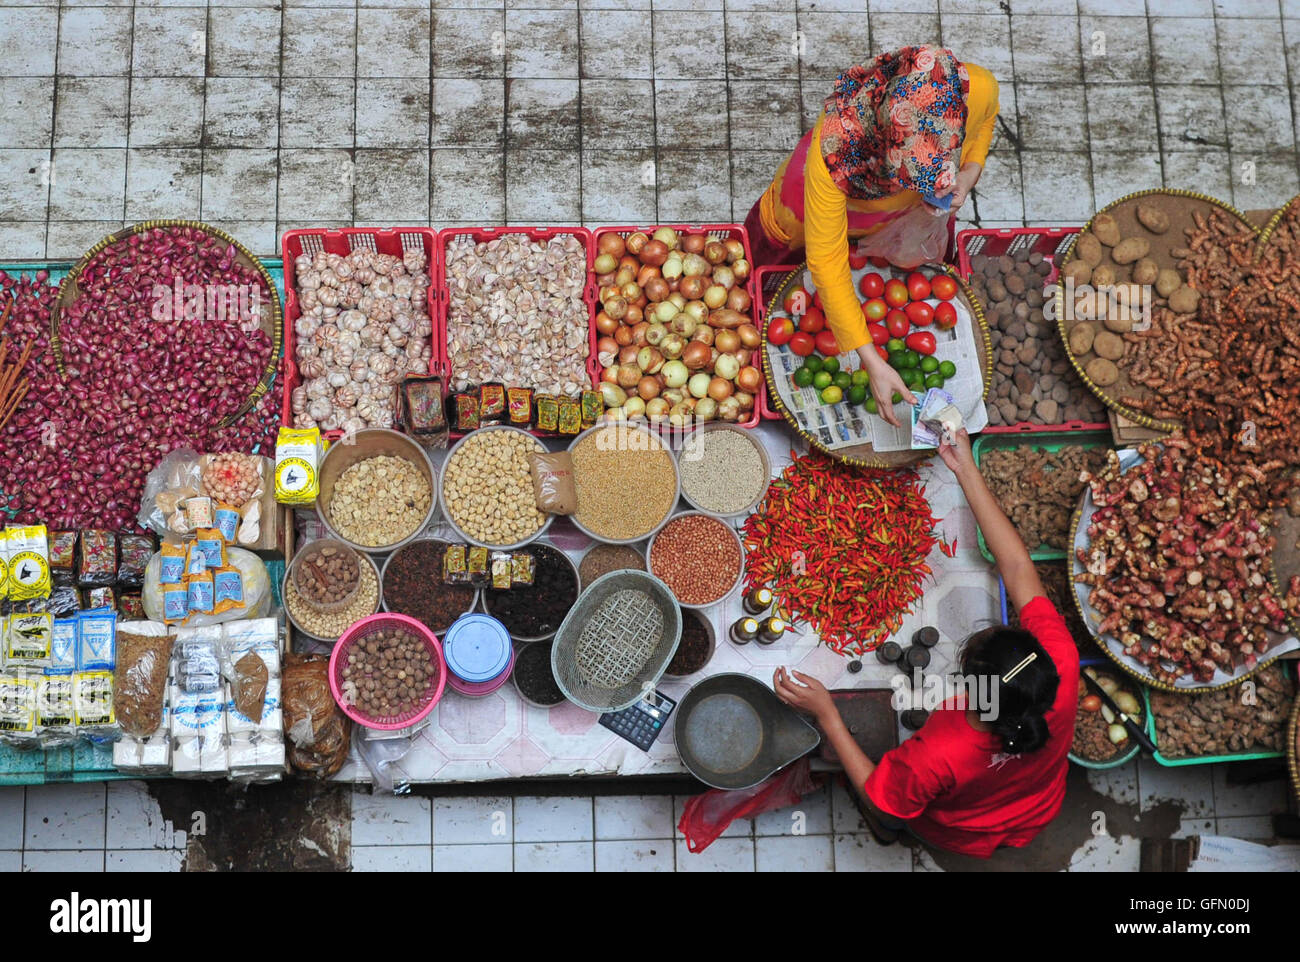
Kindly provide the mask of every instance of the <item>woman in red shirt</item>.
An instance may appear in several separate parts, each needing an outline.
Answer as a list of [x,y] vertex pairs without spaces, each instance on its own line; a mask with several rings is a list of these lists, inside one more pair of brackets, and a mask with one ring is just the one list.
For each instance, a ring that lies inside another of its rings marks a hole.
[[1077,650],[1060,614],[1047,599],[1027,550],[973,463],[968,435],[962,430],[954,444],[941,446],[940,455],[959,481],[1004,580],[1009,599],[1019,612],[1022,629],[999,625],[973,634],[964,645],[959,668],[967,683],[982,678],[996,708],[989,713],[955,695],[932,714],[920,731],[873,763],[852,738],[824,686],[810,677],[784,669],[777,670],[773,687],[783,701],[816,716],[866,807],[865,813],[877,835],[889,839],[903,825],[926,842],[960,854],[988,857],[1000,846],[1025,847],[1058,814],[1063,800],[1076,711],[1079,668]]

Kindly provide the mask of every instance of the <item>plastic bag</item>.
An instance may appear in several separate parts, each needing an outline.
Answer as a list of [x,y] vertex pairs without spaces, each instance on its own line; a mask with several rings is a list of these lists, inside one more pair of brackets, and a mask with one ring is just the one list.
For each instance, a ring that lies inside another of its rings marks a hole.
[[299,655],[290,653],[285,656],[282,677],[282,690],[284,729],[289,742],[289,760],[294,768],[320,779],[328,778],[340,770],[347,759],[350,745],[350,721],[338,710],[328,684],[329,658],[321,655]]
[[165,724],[164,707],[173,637],[165,625],[148,621],[123,623],[119,628],[117,642],[117,661],[114,673],[118,720],[124,732],[138,738],[146,738],[159,732]]
[[411,776],[399,763],[413,748],[414,736],[394,737],[373,737],[384,733],[362,732],[356,740],[359,755],[373,778],[373,791],[397,795],[408,794],[411,789]]
[[688,799],[677,827],[687,839],[689,850],[693,853],[701,852],[722,835],[733,821],[788,807],[819,787],[825,776],[812,777],[809,758],[800,759],[752,788],[734,791],[714,789]]
[[932,213],[930,207],[919,203],[888,223],[880,230],[860,238],[853,242],[858,255],[885,257],[899,269],[910,270],[924,264],[941,262],[944,258],[949,238],[951,214],[939,216]]
[[530,453],[528,457],[531,471],[536,507],[547,514],[570,515],[576,511],[577,503],[574,473],[571,456],[567,451],[542,453]]
[[198,452],[184,447],[172,451],[147,475],[136,520],[142,527],[150,529],[160,535],[166,535],[170,531],[184,533],[189,528],[173,529],[168,525],[180,515],[183,524],[182,501],[199,494],[201,479]]
[[[239,571],[242,581],[244,607],[211,614],[195,614],[183,620],[186,627],[197,627],[218,624],[243,618],[258,618],[267,616],[271,612],[272,602],[271,585],[265,563],[256,555],[244,549],[232,546],[227,549],[228,563]],[[146,568],[142,599],[148,620],[161,622],[176,619],[164,618],[164,586],[160,585],[161,567],[161,551],[151,558]]]

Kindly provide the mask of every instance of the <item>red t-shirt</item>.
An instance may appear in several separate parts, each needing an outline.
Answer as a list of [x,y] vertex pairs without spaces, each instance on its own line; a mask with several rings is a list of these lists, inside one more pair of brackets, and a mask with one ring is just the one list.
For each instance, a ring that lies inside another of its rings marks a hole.
[[1056,816],[1063,802],[1076,713],[1079,666],[1077,650],[1061,615],[1044,596],[1032,599],[1020,612],[1020,625],[1037,639],[1054,663],[1061,679],[1055,702],[1045,716],[1050,734],[1048,742],[1035,752],[1018,755],[1004,754],[998,736],[972,728],[958,699],[951,699],[931,715],[922,729],[884,756],[865,784],[866,794],[881,811],[909,821],[909,829],[933,844],[960,854],[988,857],[1000,846],[1024,847]]

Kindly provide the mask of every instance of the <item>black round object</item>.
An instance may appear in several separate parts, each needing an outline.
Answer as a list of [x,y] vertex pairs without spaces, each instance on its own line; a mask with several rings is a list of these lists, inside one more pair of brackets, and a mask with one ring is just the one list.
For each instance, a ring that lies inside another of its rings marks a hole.
[[913,645],[904,650],[898,665],[908,671],[927,668],[930,663],[931,659],[929,649],[918,645]]
[[929,712],[922,709],[906,709],[901,716],[901,721],[904,727],[911,731],[918,731],[925,723],[929,716]]
[[855,659],[848,663],[847,668],[849,672],[855,674],[861,671],[863,667],[861,660]]
[[879,662],[883,664],[893,664],[899,661],[902,655],[902,648],[896,643],[892,641],[887,641],[876,649],[876,656]]
[[565,700],[565,696],[555,680],[551,665],[551,655],[552,643],[536,643],[523,645],[518,649],[513,674],[513,680],[519,691],[529,699],[537,704],[551,706],[559,704]]
[[912,636],[912,644],[930,648],[934,647],[939,642],[939,634],[936,628],[929,626],[918,629]]

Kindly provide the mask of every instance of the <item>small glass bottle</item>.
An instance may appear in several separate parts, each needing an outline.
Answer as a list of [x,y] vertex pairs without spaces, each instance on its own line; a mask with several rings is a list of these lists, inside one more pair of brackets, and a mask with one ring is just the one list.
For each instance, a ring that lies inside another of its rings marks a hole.
[[744,596],[742,600],[742,608],[748,615],[758,616],[766,612],[772,606],[773,596],[771,590],[765,587],[760,586],[755,588]]
[[758,639],[761,644],[769,645],[774,643],[784,635],[786,628],[785,622],[779,618],[772,616],[765,620],[760,626]]
[[751,617],[743,617],[732,624],[729,633],[729,638],[734,644],[741,645],[747,644],[755,639],[758,635],[760,626],[757,620]]

